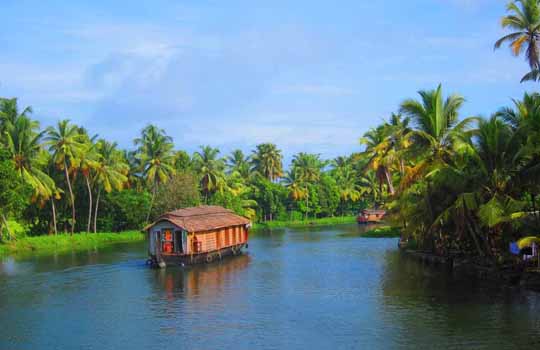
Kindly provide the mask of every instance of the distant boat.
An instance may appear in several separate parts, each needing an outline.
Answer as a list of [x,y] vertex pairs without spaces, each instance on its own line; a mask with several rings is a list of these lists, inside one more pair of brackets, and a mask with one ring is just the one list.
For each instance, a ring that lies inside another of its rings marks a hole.
[[189,208],[181,209],[166,213],[161,216],[153,223],[145,227],[148,237],[149,262],[155,266],[164,267],[168,265],[184,265],[200,263],[208,263],[227,255],[235,255],[240,253],[242,248],[247,246],[249,229],[251,225],[250,220],[220,206],[200,206]]
[[386,214],[386,211],[384,210],[368,209],[364,209],[359,213],[357,217],[357,221],[359,224],[376,223],[382,221]]

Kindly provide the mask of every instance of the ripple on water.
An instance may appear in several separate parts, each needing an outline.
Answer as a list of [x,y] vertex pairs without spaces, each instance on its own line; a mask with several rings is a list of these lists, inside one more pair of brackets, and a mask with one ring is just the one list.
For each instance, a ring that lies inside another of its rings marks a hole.
[[275,231],[271,234],[262,233],[252,237],[248,254],[206,266],[152,270],[144,265],[145,245],[136,244],[92,252],[20,261],[8,260],[0,265],[0,348],[86,348],[113,349],[130,347],[135,349],[182,347],[213,349],[227,347],[238,349],[269,348],[327,349],[332,348],[489,348],[530,347],[531,340],[540,337],[540,302],[537,294],[486,287],[452,279],[403,258],[396,252],[396,239],[367,239],[360,237],[358,226]]

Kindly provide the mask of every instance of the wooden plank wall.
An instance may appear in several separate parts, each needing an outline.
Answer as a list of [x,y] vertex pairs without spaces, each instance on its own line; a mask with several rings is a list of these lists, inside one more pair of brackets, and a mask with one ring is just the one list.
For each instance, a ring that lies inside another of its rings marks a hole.
[[188,238],[188,246],[189,244],[188,252],[191,252],[193,248],[194,236],[198,242],[202,242],[201,252],[206,252],[245,243],[247,235],[246,228],[243,226],[235,226],[233,227],[225,228],[214,231],[204,232],[198,233],[194,235],[190,235]]

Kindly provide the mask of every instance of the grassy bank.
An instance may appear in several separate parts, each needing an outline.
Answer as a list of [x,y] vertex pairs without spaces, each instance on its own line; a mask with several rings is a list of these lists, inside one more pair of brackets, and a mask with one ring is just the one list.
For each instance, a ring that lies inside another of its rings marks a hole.
[[366,232],[362,234],[362,237],[373,238],[381,238],[396,237],[400,237],[400,228],[398,227],[386,226],[380,226]]
[[[80,251],[98,248],[111,244],[141,241],[146,238],[140,231],[126,231],[118,233],[103,233],[91,234],[81,233],[71,236],[67,234],[37,236],[20,238],[15,241],[0,244],[0,257],[10,255],[43,255],[69,251]],[[253,230],[264,229],[294,227],[309,227],[355,223],[356,218],[352,216],[346,217],[336,217],[295,221],[274,221],[254,224]]]
[[253,224],[253,230],[264,229],[282,228],[291,227],[300,227],[321,226],[332,225],[347,224],[356,223],[356,216],[346,216],[344,217],[333,217],[314,219],[294,221],[270,221]]
[[104,233],[90,234],[82,233],[71,236],[67,234],[27,237],[21,238],[15,241],[11,241],[0,245],[0,256],[26,254],[52,254],[58,252],[84,250],[92,249],[115,243],[122,243],[140,241],[144,240],[144,235],[138,231],[127,231],[118,233]]

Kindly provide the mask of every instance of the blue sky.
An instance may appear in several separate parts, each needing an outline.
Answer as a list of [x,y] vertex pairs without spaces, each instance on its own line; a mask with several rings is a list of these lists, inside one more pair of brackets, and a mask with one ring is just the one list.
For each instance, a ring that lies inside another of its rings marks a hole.
[[42,1],[2,0],[0,42],[0,96],[19,97],[21,105],[33,105],[35,117],[46,127],[65,117],[128,149],[140,130],[149,123],[157,124],[173,136],[177,148],[191,152],[204,143],[218,147],[225,153],[237,147],[249,152],[259,142],[273,142],[283,149],[287,160],[298,151],[317,153],[329,158],[359,150],[358,139],[367,130],[395,110],[403,99],[416,96],[416,90],[433,88],[441,82],[446,92],[459,92],[468,99],[462,115],[488,115],[536,86],[532,83],[520,84],[519,79],[528,70],[524,59],[512,57],[507,48],[493,52],[493,42],[503,34],[498,20],[504,14],[506,0],[478,0],[280,1],[164,1]]

